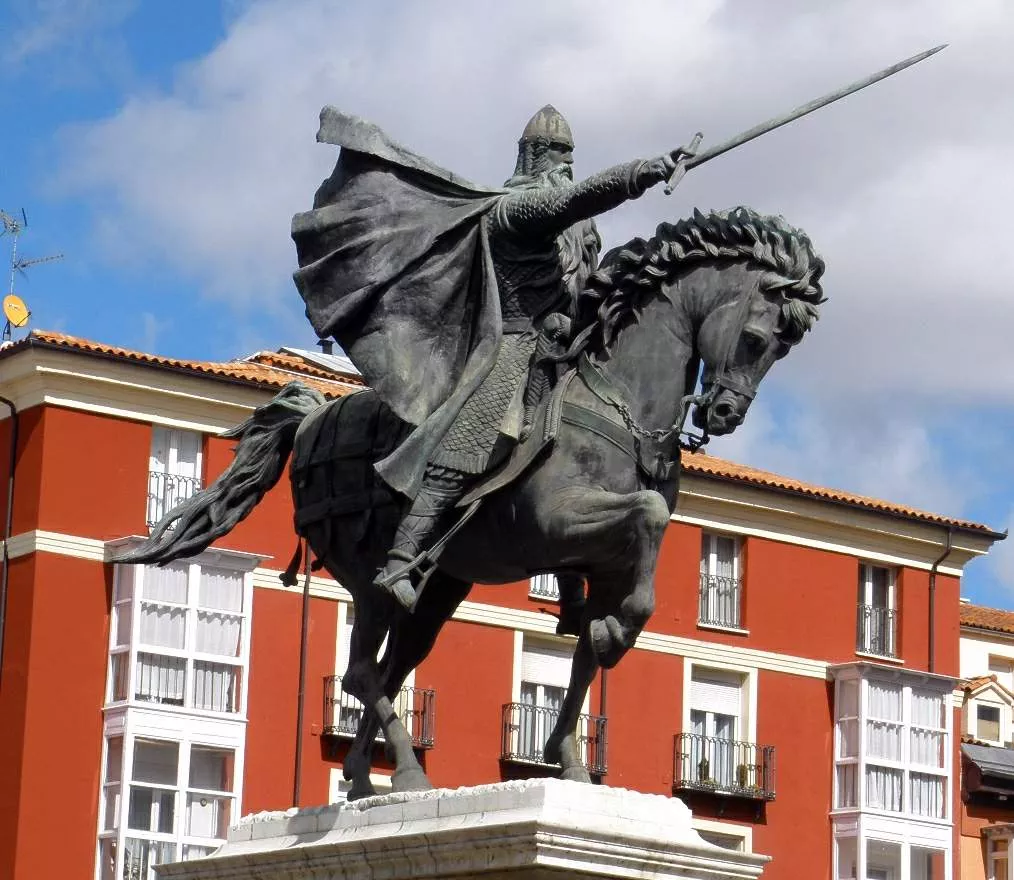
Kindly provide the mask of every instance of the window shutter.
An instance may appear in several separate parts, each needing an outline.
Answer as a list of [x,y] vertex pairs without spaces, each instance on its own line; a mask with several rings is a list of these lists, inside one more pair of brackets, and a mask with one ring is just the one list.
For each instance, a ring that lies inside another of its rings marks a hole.
[[521,670],[521,680],[527,682],[565,688],[569,684],[572,655],[568,649],[542,645],[538,646],[527,644],[523,647]]
[[341,630],[341,636],[336,654],[336,659],[335,674],[341,676],[347,671],[349,663],[351,634],[354,621],[353,605],[349,604],[346,610],[346,614],[345,623]]
[[175,446],[176,458],[174,473],[179,476],[191,478],[200,478],[199,467],[199,462],[201,442],[201,435],[191,431],[172,431],[172,438]]
[[163,473],[167,472],[169,457],[169,431],[165,428],[158,426],[153,427],[149,467],[149,472]]
[[699,675],[695,673],[691,683],[691,706],[695,710],[739,717],[741,712],[742,698],[742,678],[734,674],[723,675],[720,671],[710,671]]

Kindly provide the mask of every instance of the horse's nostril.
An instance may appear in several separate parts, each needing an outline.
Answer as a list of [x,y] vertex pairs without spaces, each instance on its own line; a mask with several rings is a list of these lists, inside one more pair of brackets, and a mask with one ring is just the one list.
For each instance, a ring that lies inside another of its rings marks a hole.
[[720,402],[714,408],[715,414],[719,417],[725,419],[730,417],[733,412],[733,407],[727,402]]

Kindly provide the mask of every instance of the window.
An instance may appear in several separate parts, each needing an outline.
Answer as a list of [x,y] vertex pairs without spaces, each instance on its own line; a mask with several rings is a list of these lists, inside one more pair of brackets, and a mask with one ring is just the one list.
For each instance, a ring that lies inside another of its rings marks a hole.
[[999,743],[1001,739],[1001,711],[1000,706],[984,704],[980,702],[976,704],[976,738],[980,740]]
[[738,785],[737,771],[740,764],[747,765],[739,759],[741,726],[743,678],[741,674],[694,668],[692,675],[690,697],[690,719],[691,727],[690,772],[696,774],[699,783],[729,790]]
[[895,586],[892,570],[882,567],[864,563],[859,566],[857,621],[857,651],[887,657],[897,657]]
[[[192,743],[128,736],[128,751],[124,752],[124,737],[117,736],[106,739],[106,766],[99,849],[100,878],[128,878],[132,880],[156,880],[154,866],[160,863],[208,855],[224,843],[235,806],[234,750]],[[119,792],[122,779],[127,807],[121,811]]]
[[147,521],[149,529],[159,522],[174,506],[190,497],[201,488],[203,435],[195,432],[154,426],[149,466],[147,505]]
[[[947,818],[947,794],[949,789],[948,730],[946,694],[896,682],[848,678],[838,680],[836,690],[835,757],[835,809],[875,810],[938,819]],[[861,729],[865,744],[860,754],[859,746]]]
[[124,701],[164,707],[182,707],[210,712],[236,714],[241,712],[248,622],[247,580],[241,572],[205,566],[173,564],[163,568],[118,566],[114,586],[109,682],[107,689],[107,703]]
[[1004,657],[990,656],[988,663],[989,672],[996,677],[997,683],[1004,687],[1009,691],[1014,691],[1014,667],[1010,658]]
[[568,648],[539,644],[525,643],[522,655],[520,694],[520,752],[533,760],[541,761],[546,741],[558,717],[569,681],[572,653]]
[[738,541],[735,537],[704,532],[702,536],[700,569],[699,624],[738,628],[741,624],[741,594],[739,568],[739,550]]
[[1011,880],[1012,874],[1010,861],[1011,849],[1011,838],[1006,836],[993,836],[988,839],[988,860],[986,880]]

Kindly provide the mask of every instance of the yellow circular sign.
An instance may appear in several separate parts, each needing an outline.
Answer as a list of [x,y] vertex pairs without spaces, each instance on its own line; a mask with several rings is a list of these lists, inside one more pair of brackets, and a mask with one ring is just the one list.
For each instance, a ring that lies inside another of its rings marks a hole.
[[12,326],[18,328],[24,326],[27,322],[30,314],[27,307],[22,299],[13,293],[4,298],[3,303],[3,313]]

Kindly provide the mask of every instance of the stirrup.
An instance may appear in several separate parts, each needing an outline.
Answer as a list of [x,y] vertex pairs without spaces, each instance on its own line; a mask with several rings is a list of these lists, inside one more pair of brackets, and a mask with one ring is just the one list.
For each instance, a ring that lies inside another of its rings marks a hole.
[[383,577],[379,573],[373,582],[377,586],[388,591],[393,583],[408,576],[421,567],[428,554],[424,551],[414,556],[404,551],[398,550],[391,550],[388,554],[388,562],[392,559],[407,563],[403,566],[395,569]]

